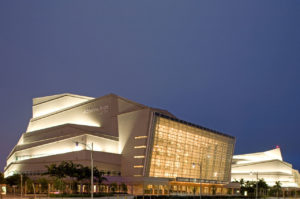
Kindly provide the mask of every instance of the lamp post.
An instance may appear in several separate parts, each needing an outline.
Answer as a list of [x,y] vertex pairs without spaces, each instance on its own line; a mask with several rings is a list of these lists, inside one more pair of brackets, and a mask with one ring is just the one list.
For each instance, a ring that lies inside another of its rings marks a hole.
[[256,175],[256,197],[255,198],[257,199],[258,195],[258,172],[251,172],[250,171],[250,175],[253,175],[253,173],[257,174]]
[[20,178],[21,176],[21,199],[23,196],[23,175],[22,172]]
[[200,177],[199,182],[200,186],[200,190],[199,194],[200,198],[201,199],[202,191],[201,183],[202,173],[202,163],[192,163],[192,167],[195,168],[197,164],[199,166],[200,172]]
[[91,143],[91,146],[85,143],[75,142],[76,146],[78,146],[80,144],[84,145],[90,149],[91,153],[91,199],[93,199],[94,188],[94,184],[93,177],[94,179],[93,170],[93,166],[94,168],[93,163],[93,143]]

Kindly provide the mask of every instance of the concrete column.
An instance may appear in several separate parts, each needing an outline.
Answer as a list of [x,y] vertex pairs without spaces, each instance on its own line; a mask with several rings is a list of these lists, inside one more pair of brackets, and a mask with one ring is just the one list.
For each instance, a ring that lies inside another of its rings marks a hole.
[[143,197],[144,199],[145,189],[145,183],[143,183],[142,192]]

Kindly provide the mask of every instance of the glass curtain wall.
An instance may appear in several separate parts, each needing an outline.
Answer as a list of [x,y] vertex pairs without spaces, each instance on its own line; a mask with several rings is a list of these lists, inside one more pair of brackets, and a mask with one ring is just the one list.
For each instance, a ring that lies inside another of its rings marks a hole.
[[[231,161],[233,153],[235,139],[232,137],[212,132],[177,121],[165,118],[160,116],[156,116],[156,121],[154,133],[153,148],[150,162],[149,177],[159,177],[176,178],[176,177],[212,180],[223,182],[228,182],[230,178]],[[202,171],[200,175],[200,170]]]

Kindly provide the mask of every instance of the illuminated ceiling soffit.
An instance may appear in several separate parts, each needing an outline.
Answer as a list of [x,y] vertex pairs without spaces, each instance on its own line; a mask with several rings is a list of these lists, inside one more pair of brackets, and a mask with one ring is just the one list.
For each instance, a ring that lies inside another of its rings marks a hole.
[[38,98],[33,99],[33,118],[37,118],[40,117],[66,109],[91,100],[95,98],[76,95],[70,94],[62,94],[60,95],[50,96],[46,97]]

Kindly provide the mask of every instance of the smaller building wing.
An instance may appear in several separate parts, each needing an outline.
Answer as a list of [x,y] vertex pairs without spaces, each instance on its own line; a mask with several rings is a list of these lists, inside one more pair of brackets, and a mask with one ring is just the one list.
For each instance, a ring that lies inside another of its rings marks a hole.
[[269,160],[278,160],[283,161],[281,153],[280,148],[276,148],[268,151],[255,153],[239,155],[234,155],[233,158],[233,162],[236,164],[242,164],[258,162]]

